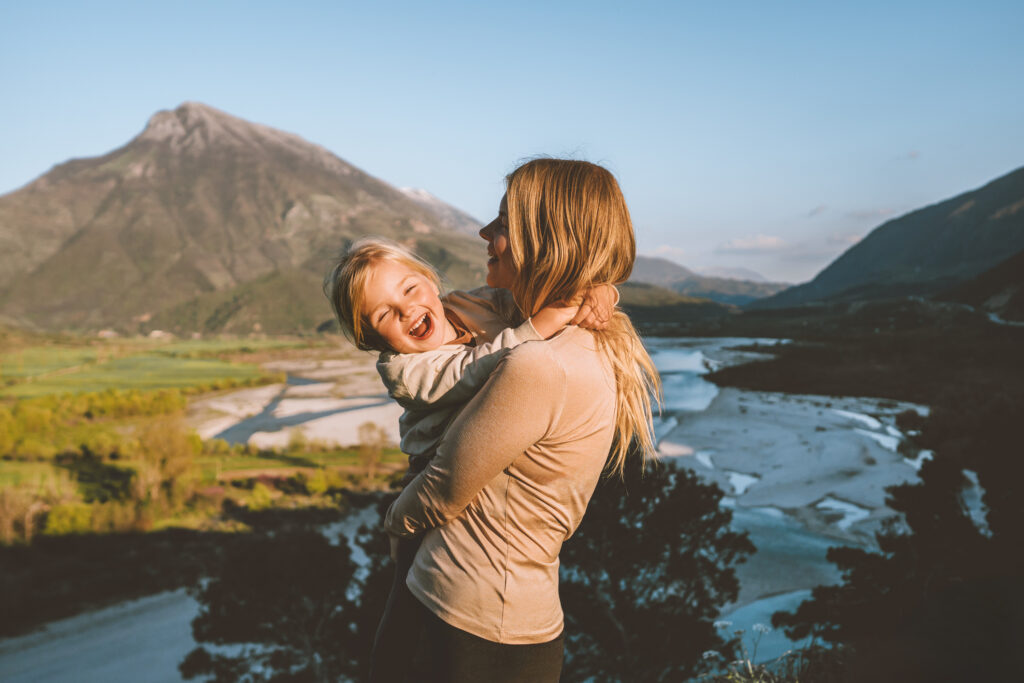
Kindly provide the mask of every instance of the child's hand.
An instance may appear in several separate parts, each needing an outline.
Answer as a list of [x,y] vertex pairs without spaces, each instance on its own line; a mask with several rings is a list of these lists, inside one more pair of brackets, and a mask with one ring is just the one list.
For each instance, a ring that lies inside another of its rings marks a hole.
[[543,308],[530,319],[539,335],[546,339],[550,337],[566,326],[577,314],[579,309],[578,302],[567,304],[561,302],[552,304]]
[[613,285],[607,284],[601,284],[590,288],[584,292],[583,299],[578,311],[569,324],[577,325],[587,329],[601,330],[606,329],[613,316],[617,304],[619,300],[619,293]]

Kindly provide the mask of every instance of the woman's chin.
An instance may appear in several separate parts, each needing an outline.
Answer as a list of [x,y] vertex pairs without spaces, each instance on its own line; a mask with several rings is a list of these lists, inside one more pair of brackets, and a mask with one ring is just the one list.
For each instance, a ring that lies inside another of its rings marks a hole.
[[501,277],[491,269],[489,268],[485,281],[488,286],[497,289],[510,289],[512,284],[509,280],[509,278]]

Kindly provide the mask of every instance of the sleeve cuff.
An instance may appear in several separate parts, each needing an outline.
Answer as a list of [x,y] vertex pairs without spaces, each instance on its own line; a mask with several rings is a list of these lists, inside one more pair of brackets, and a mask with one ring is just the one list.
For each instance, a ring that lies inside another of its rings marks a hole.
[[540,341],[544,340],[544,337],[540,335],[533,325],[532,318],[529,318],[516,329],[516,335],[523,341]]

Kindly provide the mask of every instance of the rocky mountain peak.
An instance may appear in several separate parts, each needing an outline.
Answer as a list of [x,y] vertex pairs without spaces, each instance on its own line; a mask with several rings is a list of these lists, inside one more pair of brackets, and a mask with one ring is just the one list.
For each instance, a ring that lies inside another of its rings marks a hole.
[[352,167],[327,150],[292,134],[239,118],[200,102],[186,101],[173,110],[162,110],[153,115],[149,120],[146,127],[136,140],[168,146],[173,152],[197,156],[212,148],[221,147],[245,148],[262,153],[282,153],[315,163],[333,172],[345,175],[352,173]]
[[194,137],[202,137],[207,141],[221,135],[229,129],[252,125],[237,119],[234,126],[230,120],[234,117],[198,102],[186,102],[173,110],[161,110],[151,117],[139,139],[182,145]]

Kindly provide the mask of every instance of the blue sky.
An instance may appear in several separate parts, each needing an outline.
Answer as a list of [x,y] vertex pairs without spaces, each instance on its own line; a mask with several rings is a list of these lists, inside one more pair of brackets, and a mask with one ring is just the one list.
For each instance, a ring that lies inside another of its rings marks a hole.
[[1024,2],[642,2],[207,2],[0,2],[0,194],[14,190],[67,158],[100,155],[130,140],[153,113],[190,99],[303,136],[394,185],[421,187],[481,219],[490,218],[500,197],[503,177],[520,159],[538,154],[567,155],[604,163],[618,175],[632,210],[641,253],[663,255],[691,267],[736,266],[792,282],[807,280],[850,245],[886,219],[973,188],[1024,165]]

